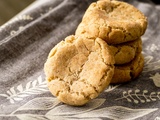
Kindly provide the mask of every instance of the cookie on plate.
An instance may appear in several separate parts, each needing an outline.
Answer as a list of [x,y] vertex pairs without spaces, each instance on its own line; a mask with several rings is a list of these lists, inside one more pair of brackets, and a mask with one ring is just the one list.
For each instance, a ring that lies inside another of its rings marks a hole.
[[98,37],[104,40],[109,44],[118,44],[123,43],[128,41],[132,41],[139,38],[145,33],[147,26],[147,19],[143,13],[133,6],[127,3],[121,1],[101,0],[91,4],[85,13],[82,19],[82,21],[77,28],[75,33],[77,34],[75,35],[82,35],[89,38],[94,38]]
[[67,104],[76,106],[80,106],[85,104],[90,100],[97,97],[110,83],[111,80],[114,73],[114,58],[106,42],[100,39],[101,38],[91,39],[84,38],[82,37],[70,36],[65,39],[65,41],[62,41],[55,46],[50,52],[47,60],[44,66],[44,70],[45,72],[49,90],[55,96],[62,102]]
[[115,68],[113,77],[111,81],[111,84],[114,84],[127,82],[132,80],[139,76],[143,69],[144,63],[144,58],[142,54],[140,52],[135,58],[135,59],[130,62],[130,63],[122,65],[115,65]]
[[136,54],[140,53],[142,50],[142,41],[140,37],[139,39],[132,41],[120,44],[114,45],[110,45],[110,48],[113,53],[113,54],[115,58],[115,64],[118,65],[129,63],[131,61],[135,58]]

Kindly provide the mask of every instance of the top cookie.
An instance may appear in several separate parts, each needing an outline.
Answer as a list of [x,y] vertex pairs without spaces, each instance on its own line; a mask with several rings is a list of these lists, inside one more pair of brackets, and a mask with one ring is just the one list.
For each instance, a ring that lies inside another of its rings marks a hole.
[[79,25],[76,31],[76,35],[81,35],[85,36],[89,38],[94,38],[98,37],[104,40],[109,44],[116,44],[123,43],[125,42],[134,40],[138,38],[144,34],[147,27],[147,19],[142,12],[141,13],[138,9],[131,5],[127,3],[118,1],[102,0],[100,1],[98,1],[91,4],[85,13],[83,17],[82,21]]
[[82,105],[86,103],[90,100],[98,96],[109,84],[111,80],[114,73],[114,58],[111,51],[110,51],[108,46],[107,43],[99,38],[93,39],[88,39],[81,37],[69,36],[63,41],[56,45],[51,51],[45,64],[44,69],[47,78],[48,84],[49,89],[54,96],[58,96],[56,97],[61,101],[70,105],[74,105],[77,106]]

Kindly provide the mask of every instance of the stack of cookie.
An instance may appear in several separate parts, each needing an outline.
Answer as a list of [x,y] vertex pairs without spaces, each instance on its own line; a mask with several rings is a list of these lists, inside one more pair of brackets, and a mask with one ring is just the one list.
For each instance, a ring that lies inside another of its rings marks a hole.
[[106,0],[102,0],[91,4],[84,15],[82,21],[77,28],[75,35],[68,36],[65,40],[59,43],[51,50],[49,54],[46,62],[44,66],[44,69],[47,81],[48,87],[51,93],[64,103],[76,106],[80,106],[85,104],[92,99],[96,98],[110,83],[121,83],[129,81],[137,77],[141,72],[143,68],[144,61],[143,56],[141,53],[142,49],[142,43],[141,36],[144,34],[147,27],[147,21],[145,16],[138,10],[134,7],[128,4],[123,2]]
[[79,25],[76,31],[76,35],[81,36],[83,36],[87,38],[100,38],[107,42],[110,46],[112,52],[115,58],[115,70],[114,75],[111,81],[111,83],[121,83],[129,81],[137,77],[141,72],[143,68],[144,61],[143,56],[141,53],[142,49],[142,43],[141,36],[144,34],[147,27],[147,20],[145,16],[138,10],[133,6],[127,3],[118,1],[102,0],[91,4],[85,13],[83,17],[82,21]]

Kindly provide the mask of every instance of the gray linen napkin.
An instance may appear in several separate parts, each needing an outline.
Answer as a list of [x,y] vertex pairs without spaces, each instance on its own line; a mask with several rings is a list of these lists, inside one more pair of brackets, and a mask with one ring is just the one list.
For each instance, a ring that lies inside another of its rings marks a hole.
[[143,42],[143,53],[145,57],[145,64],[143,72],[137,79],[125,84],[111,85],[97,98],[88,103],[86,106],[80,107],[73,107],[61,103],[54,97],[51,94],[48,90],[45,79],[43,68],[44,63],[50,50],[60,41],[64,39],[65,37],[74,33],[77,26],[80,22],[83,15],[89,4],[96,0],[38,0],[19,14],[2,26],[0,28],[0,119],[6,120],[10,119],[11,120],[61,120],[90,119],[95,120],[106,119],[123,119],[130,120],[134,119],[139,120],[145,120],[149,119],[156,120],[160,120],[160,58],[159,54],[160,50],[160,21],[159,6],[153,6],[153,4],[143,3],[135,1],[130,2],[143,12],[148,17],[149,25],[145,34],[142,38]]

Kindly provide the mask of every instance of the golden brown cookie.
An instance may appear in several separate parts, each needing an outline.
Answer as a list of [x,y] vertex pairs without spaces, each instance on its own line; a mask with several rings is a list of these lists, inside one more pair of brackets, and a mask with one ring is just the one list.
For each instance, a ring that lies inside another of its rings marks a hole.
[[80,106],[85,104],[90,100],[97,97],[109,84],[114,73],[114,58],[106,42],[100,39],[101,38],[92,39],[88,39],[81,37],[69,36],[63,41],[59,43],[52,49],[44,66],[44,70],[46,75],[47,80],[49,89],[51,93],[55,96],[61,101],[67,104],[71,105]]
[[99,1],[98,1],[91,4],[85,13],[83,17],[82,21],[77,28],[76,33],[76,35],[82,35],[89,38],[94,38],[98,37],[104,40],[109,44],[116,44],[123,43],[128,41],[132,41],[136,39],[137,39],[144,34],[147,27],[147,19],[142,12],[141,13],[138,9],[131,5],[127,3],[119,1],[103,0]]
[[110,45],[110,48],[114,55],[115,59],[115,64],[119,65],[128,63],[135,58],[136,54],[140,53],[142,50],[142,41],[140,37],[139,39],[132,41],[120,44],[114,45]]
[[111,81],[111,84],[114,84],[127,82],[132,80],[139,76],[143,69],[144,63],[144,58],[142,54],[140,52],[135,58],[135,59],[130,62],[130,63],[122,65],[115,65],[115,68],[113,77]]

